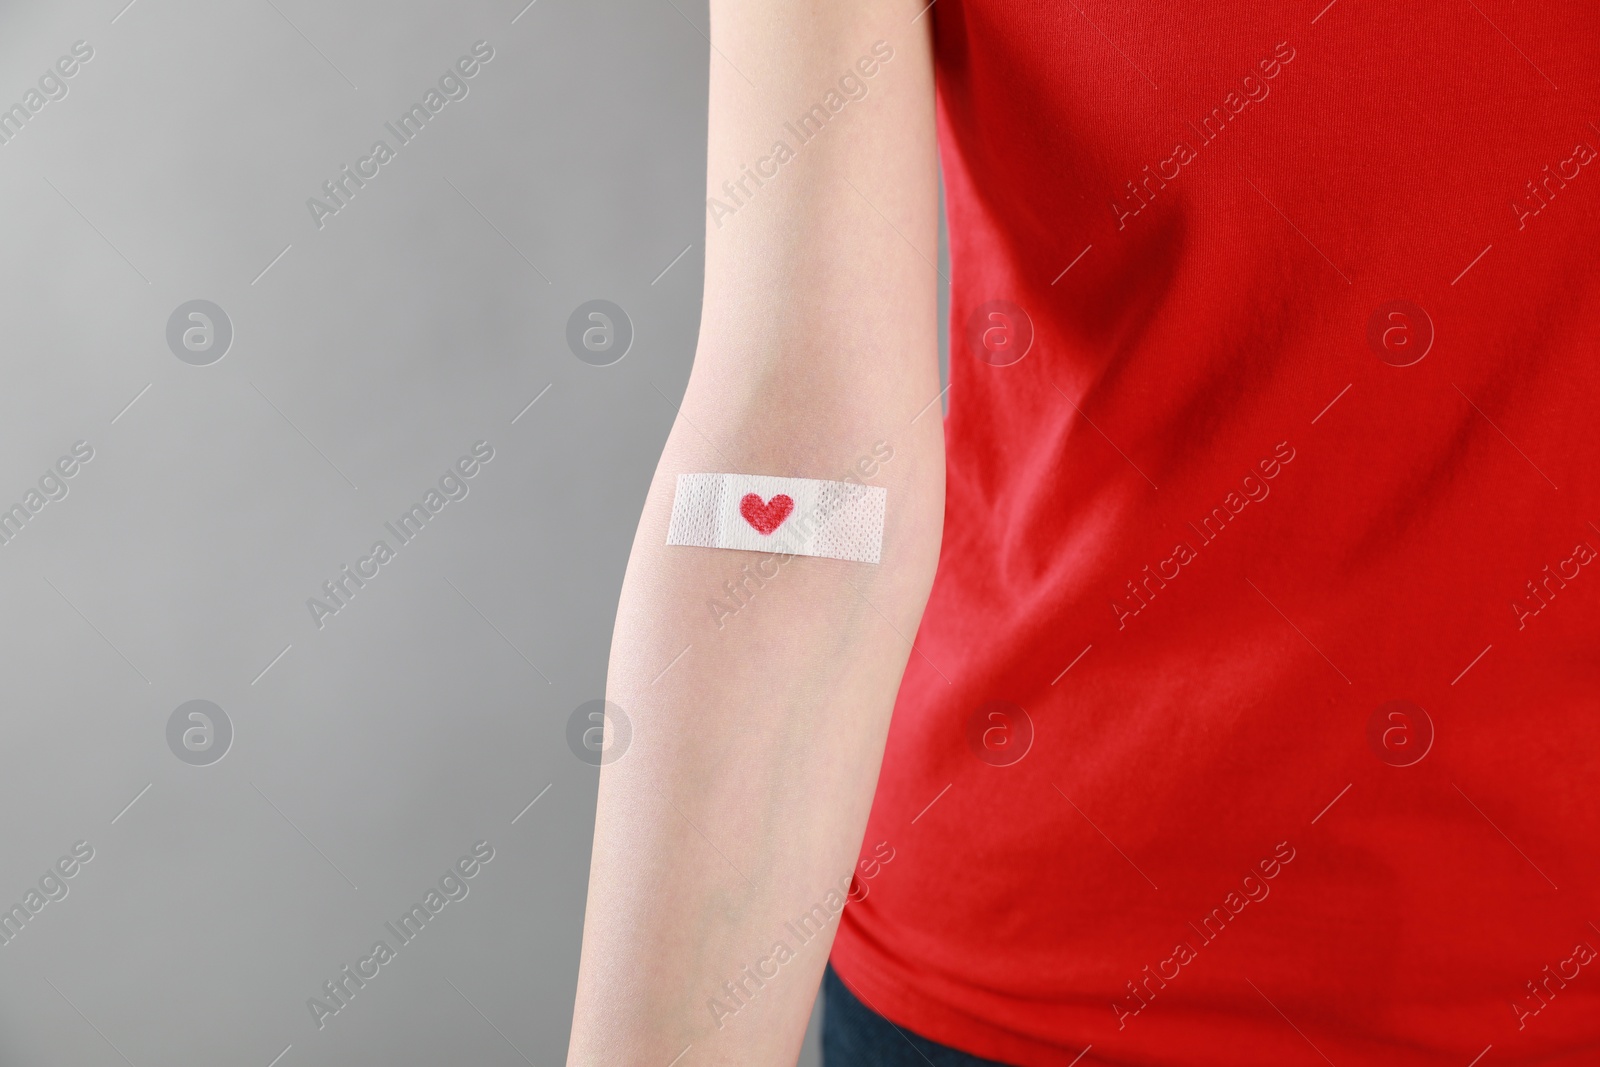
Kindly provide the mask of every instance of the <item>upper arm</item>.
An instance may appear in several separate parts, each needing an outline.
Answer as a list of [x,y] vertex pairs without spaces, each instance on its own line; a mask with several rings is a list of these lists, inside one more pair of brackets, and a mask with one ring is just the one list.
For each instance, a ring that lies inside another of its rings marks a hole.
[[704,312],[689,415],[707,399],[723,412],[756,401],[792,435],[824,419],[829,431],[854,437],[857,428],[903,426],[937,393],[936,309],[937,189],[930,17],[920,16],[921,0],[819,0],[809,3],[712,0]]

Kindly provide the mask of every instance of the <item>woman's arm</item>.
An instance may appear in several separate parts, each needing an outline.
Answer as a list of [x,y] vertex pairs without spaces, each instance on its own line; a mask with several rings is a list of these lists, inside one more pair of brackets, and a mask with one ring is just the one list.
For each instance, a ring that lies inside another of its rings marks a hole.
[[[712,0],[707,249],[703,319],[694,370],[644,508],[618,609],[607,694],[632,720],[632,747],[602,770],[580,976],[568,1063],[574,1067],[665,1067],[690,1045],[679,1066],[793,1064],[837,921],[824,902],[842,898],[860,846],[890,714],[935,569],[943,514],[944,465],[936,347],[936,168],[929,21],[911,0]],[[798,556],[782,564],[755,553],[664,544],[677,474],[727,472],[843,480],[850,474],[888,491],[880,564]],[[825,932],[803,941],[787,928],[824,903]]]

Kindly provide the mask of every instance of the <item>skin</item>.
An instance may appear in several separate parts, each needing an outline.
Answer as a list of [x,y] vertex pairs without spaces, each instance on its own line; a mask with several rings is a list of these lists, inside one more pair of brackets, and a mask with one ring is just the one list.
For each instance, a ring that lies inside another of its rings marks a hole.
[[[805,3],[712,0],[708,195],[729,202],[721,187],[785,140],[796,155],[747,189],[735,211],[707,224],[703,319],[693,372],[647,498],[621,593],[606,693],[632,720],[633,738],[623,757],[602,768],[579,981],[568,1058],[569,1067],[667,1066],[689,1046],[680,1066],[794,1064],[837,921],[803,945],[784,927],[847,883],[858,857],[894,700],[933,578],[943,517],[944,461],[936,344],[937,183],[931,49],[921,3],[892,0],[815,0]],[[841,480],[869,456],[877,466],[863,481],[887,488],[886,531],[879,565],[798,556],[752,580],[760,554],[664,545],[678,473],[739,472]],[[849,71],[867,87],[804,145],[786,126],[824,98]],[[765,984],[737,1001],[722,986],[764,959]],[[881,40],[894,52],[868,79],[855,66]],[[712,599],[731,611],[728,582],[745,583],[738,612],[717,617]],[[771,954],[781,939],[796,955],[779,966]]]

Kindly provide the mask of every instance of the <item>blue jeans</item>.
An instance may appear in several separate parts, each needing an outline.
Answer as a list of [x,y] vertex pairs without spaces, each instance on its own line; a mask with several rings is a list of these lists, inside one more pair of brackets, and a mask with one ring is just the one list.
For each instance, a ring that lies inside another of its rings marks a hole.
[[829,965],[823,979],[824,1012],[822,1042],[824,1067],[930,1067],[1007,1067],[995,1061],[982,1059],[932,1041],[895,1025],[866,1006],[851,993]]

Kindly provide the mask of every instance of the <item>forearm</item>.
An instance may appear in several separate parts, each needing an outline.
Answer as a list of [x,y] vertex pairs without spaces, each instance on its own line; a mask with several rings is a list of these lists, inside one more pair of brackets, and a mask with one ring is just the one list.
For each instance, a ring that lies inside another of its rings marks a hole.
[[[603,768],[570,1064],[663,1067],[691,1043],[687,1064],[792,1064],[837,920],[802,941],[785,924],[846,893],[874,788],[890,712],[937,562],[943,503],[943,457],[935,346],[935,180],[927,42],[909,7],[884,3],[873,12],[839,15],[714,10],[713,41],[764,87],[759,95],[713,58],[710,188],[769,145],[777,116],[801,110],[880,39],[894,51],[852,113],[824,133],[708,236],[705,312],[695,370],[645,505],[619,607],[606,692],[631,718],[633,735],[627,755]],[[887,489],[883,548],[877,565],[797,555],[786,562],[753,553],[664,544],[678,473],[738,472],[837,480],[852,476]]]
[[[835,924],[803,943],[784,924],[847,892],[875,781],[892,702],[915,634],[937,545],[939,490],[925,472],[937,462],[937,447],[890,433],[893,456],[884,467],[891,511],[881,565],[806,558],[746,570],[759,556],[640,543],[631,562],[614,640],[608,696],[630,716],[634,736],[625,756],[603,768],[571,1064],[665,1064],[688,1044],[696,1045],[696,1063],[752,1065],[792,1063]],[[703,469],[669,450],[657,488],[670,494],[670,468]],[[660,534],[666,523],[654,499],[645,529]],[[796,958],[762,964],[781,940]],[[746,966],[769,976],[756,988],[740,973]],[[722,984],[740,982],[743,996],[730,996]],[[850,468],[854,455],[827,472]]]

